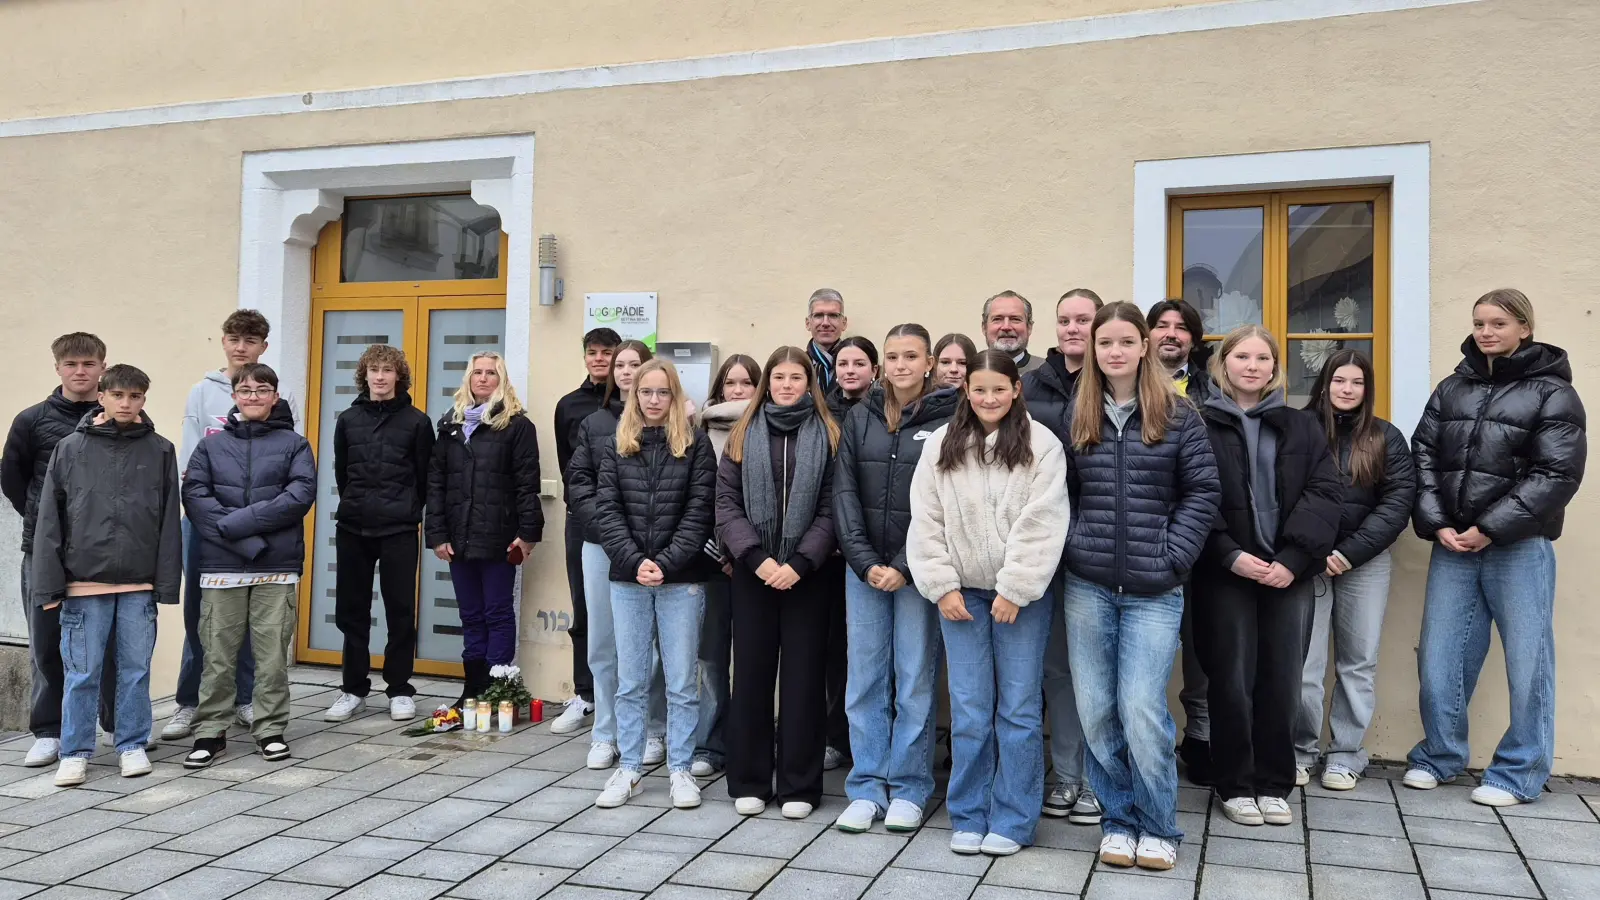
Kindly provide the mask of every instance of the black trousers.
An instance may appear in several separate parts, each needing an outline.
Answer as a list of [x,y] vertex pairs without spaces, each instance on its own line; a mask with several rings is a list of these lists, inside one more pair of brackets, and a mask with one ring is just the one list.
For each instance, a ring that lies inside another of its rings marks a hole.
[[[785,591],[771,590],[741,562],[734,567],[731,590],[734,681],[726,725],[728,790],[731,796],[819,804],[822,796],[826,706],[824,680],[827,629],[827,594],[818,572]],[[776,735],[774,731],[774,685],[779,692]]]
[[1277,590],[1227,572],[1211,571],[1196,579],[1192,592],[1195,599],[1194,635],[1208,682],[1211,752],[1214,786],[1223,801],[1243,797],[1287,797],[1295,785],[1294,725],[1299,708],[1302,669],[1309,643],[1314,602],[1310,580]]
[[414,671],[417,637],[415,620],[416,584],[420,547],[418,533],[414,530],[378,537],[367,537],[343,528],[336,529],[336,590],[335,621],[344,638],[342,666],[343,692],[363,697],[371,692],[371,659],[369,650],[373,609],[372,584],[376,567],[387,629],[383,671],[387,697],[412,696],[416,693],[410,681]]
[[569,508],[564,529],[566,571],[572,607],[572,622],[567,632],[572,644],[574,693],[588,703],[593,703],[593,678],[588,664],[587,641],[587,610],[582,567],[583,529]]
[[835,555],[819,572],[827,599],[828,632],[827,636],[825,684],[827,711],[827,745],[849,757],[850,753],[849,725],[846,710],[846,690],[848,670],[845,587],[846,561],[842,555]]

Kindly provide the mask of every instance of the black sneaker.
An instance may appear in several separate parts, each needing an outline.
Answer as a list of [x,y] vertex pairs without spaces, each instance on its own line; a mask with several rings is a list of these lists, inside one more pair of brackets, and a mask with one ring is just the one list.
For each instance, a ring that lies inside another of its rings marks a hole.
[[1081,791],[1067,816],[1069,822],[1075,825],[1100,825],[1103,817],[1103,810],[1095,794],[1090,790],[1086,788]]
[[183,766],[188,769],[203,769],[211,766],[224,754],[226,746],[225,736],[213,738],[200,738],[196,739],[193,750],[184,758]]
[[264,760],[271,761],[277,761],[289,758],[290,750],[285,740],[280,736],[262,738],[257,741],[258,749]]
[[1211,753],[1208,741],[1187,737],[1178,749],[1178,756],[1183,762],[1188,780],[1197,786],[1210,787],[1213,781]]
[[1077,789],[1069,785],[1057,784],[1050,789],[1043,803],[1042,810],[1044,815],[1058,818],[1067,817],[1070,813],[1077,798]]

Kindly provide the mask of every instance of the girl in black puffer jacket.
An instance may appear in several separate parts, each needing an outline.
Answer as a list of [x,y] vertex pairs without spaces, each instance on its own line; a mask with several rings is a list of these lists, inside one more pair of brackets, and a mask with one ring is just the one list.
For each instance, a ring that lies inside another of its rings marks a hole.
[[1166,701],[1166,687],[1178,645],[1184,605],[1183,585],[1210,532],[1220,494],[1217,469],[1201,414],[1174,393],[1171,380],[1155,355],[1144,315],[1131,303],[1106,304],[1095,316],[1068,427],[1067,484],[1073,508],[1065,556],[1064,616],[1077,709],[1088,751],[1086,766],[1089,784],[1103,804],[1101,859],[1111,865],[1172,869],[1182,835],[1176,824],[1177,780],[1173,722]]
[[1306,409],[1327,438],[1345,487],[1336,544],[1314,586],[1315,602],[1312,637],[1303,667],[1300,715],[1296,727],[1297,781],[1305,784],[1318,757],[1324,716],[1324,685],[1330,637],[1335,647],[1336,686],[1331,715],[1331,738],[1321,782],[1327,790],[1353,790],[1368,761],[1362,743],[1374,710],[1379,646],[1391,575],[1390,546],[1406,528],[1415,494],[1415,474],[1409,449],[1399,429],[1373,414],[1377,384],[1371,364],[1361,352],[1346,349],[1335,352],[1325,362]]
[[463,698],[472,697],[488,685],[491,666],[514,664],[517,648],[513,588],[516,568],[542,536],[544,520],[539,496],[540,474],[536,429],[523,412],[499,354],[482,351],[470,360],[452,410],[442,415],[429,473],[425,538],[439,559],[448,563],[462,625],[465,681]]
[[1337,535],[1343,488],[1326,439],[1308,415],[1284,405],[1282,363],[1275,338],[1261,326],[1245,325],[1230,332],[1211,364],[1216,389],[1203,404],[1221,487],[1220,512],[1193,576],[1194,631],[1200,658],[1207,676],[1214,782],[1228,818],[1241,825],[1291,825],[1294,816],[1285,799],[1295,786],[1294,724],[1299,714],[1299,692],[1313,603],[1312,578],[1323,571]]
[[1553,614],[1556,569],[1552,543],[1561,534],[1565,507],[1579,487],[1587,457],[1585,410],[1572,384],[1565,351],[1533,340],[1533,307],[1522,292],[1504,288],[1484,295],[1473,307],[1473,335],[1462,344],[1463,363],[1434,390],[1412,441],[1419,479],[1413,526],[1420,537],[1434,541],[1418,658],[1424,738],[1410,753],[1405,785],[1426,790],[1461,773],[1468,759],[1466,710],[1488,649],[1491,621],[1501,636],[1510,688],[1510,724],[1472,800],[1486,805],[1504,806],[1537,800],[1553,765],[1555,676]]
[[884,348],[885,384],[875,385],[844,420],[835,472],[833,501],[837,532],[847,569],[844,575],[848,648],[846,703],[854,765],[845,783],[851,803],[835,823],[842,831],[863,833],[880,817],[892,831],[915,831],[932,794],[936,666],[941,644],[937,612],[911,584],[906,552],[912,476],[929,437],[952,416],[960,393],[933,384],[930,336],[921,325],[905,324],[890,330]]
[[654,359],[640,367],[612,444],[602,453],[594,515],[610,565],[610,593],[618,660],[617,727],[622,761],[595,804],[601,807],[618,807],[639,791],[646,745],[646,708],[656,647],[667,683],[668,766],[674,807],[687,808],[699,806],[699,786],[690,772],[697,721],[697,661],[708,562],[702,550],[713,529],[717,456],[706,434],[691,427],[684,403],[684,392],[673,365]]

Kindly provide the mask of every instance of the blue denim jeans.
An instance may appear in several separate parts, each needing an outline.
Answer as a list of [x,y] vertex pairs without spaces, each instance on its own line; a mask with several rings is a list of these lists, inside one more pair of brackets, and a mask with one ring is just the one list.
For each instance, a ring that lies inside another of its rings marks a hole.
[[642,772],[646,742],[646,706],[654,671],[658,665],[665,675],[667,706],[667,752],[669,772],[688,771],[693,761],[695,729],[698,723],[698,647],[705,602],[704,584],[668,584],[652,587],[626,582],[610,582],[610,593],[618,661],[617,727],[622,768]]
[[1550,540],[1536,537],[1505,545],[1493,544],[1479,553],[1456,553],[1436,543],[1431,556],[1418,658],[1421,714],[1425,737],[1409,754],[1409,765],[1429,771],[1442,780],[1457,777],[1469,762],[1468,707],[1490,645],[1491,621],[1500,633],[1510,691],[1510,723],[1483,778],[1483,783],[1506,790],[1525,802],[1538,799],[1552,769],[1554,745],[1555,648],[1552,624],[1557,561]]
[[141,591],[64,599],[61,610],[61,652],[64,668],[64,683],[61,757],[90,758],[94,755],[102,670],[108,643],[114,639],[117,670],[115,741],[118,752],[144,748],[151,731],[150,666],[156,639],[156,606],[152,592]]
[[[189,519],[185,517],[181,524],[184,553],[184,571],[182,605],[185,638],[182,651],[175,701],[181,707],[198,707],[200,687],[204,670],[204,651],[200,637],[201,596],[198,548],[199,539],[192,529]],[[254,694],[255,665],[250,636],[246,633],[237,662],[235,682],[235,696],[240,704],[249,703]]]
[[995,624],[990,613],[995,591],[962,588],[970,621],[954,622],[939,618],[947,655],[951,709],[953,766],[945,799],[955,831],[1000,835],[1024,845],[1032,845],[1041,811],[1044,775],[1042,701],[1043,660],[1052,616],[1053,597],[1048,594],[1022,608],[1014,624]]
[[935,787],[933,774],[935,665],[939,650],[938,609],[909,584],[892,593],[880,591],[861,581],[852,568],[846,570],[845,586],[848,669],[846,700],[853,765],[845,784],[849,799],[870,801],[887,810],[890,799],[904,799],[924,810]]
[[1089,783],[1104,806],[1103,831],[1138,838],[1147,834],[1177,843],[1183,838],[1176,821],[1178,786],[1174,745],[1176,730],[1167,702],[1167,687],[1179,643],[1183,611],[1182,587],[1157,595],[1123,594],[1069,574],[1065,580],[1063,611],[1073,664],[1073,682],[1087,747],[1086,768]]
[[705,760],[718,770],[724,768],[727,750],[724,731],[731,689],[730,667],[732,630],[730,581],[720,577],[706,584],[706,604],[702,624],[699,653],[700,667],[698,724],[695,733],[695,758]]
[[[582,567],[588,619],[588,659],[594,686],[594,711],[590,742],[617,745],[618,737],[615,708],[618,691],[618,656],[610,593],[612,584],[609,579],[610,561],[600,545],[585,541],[582,550]],[[654,660],[655,672],[652,681],[649,717],[649,736],[666,735],[666,705],[664,684],[658,654]]]

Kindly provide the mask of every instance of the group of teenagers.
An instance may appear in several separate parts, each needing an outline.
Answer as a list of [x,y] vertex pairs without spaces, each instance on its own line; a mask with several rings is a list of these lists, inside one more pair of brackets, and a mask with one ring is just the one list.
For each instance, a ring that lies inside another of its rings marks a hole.
[[[892,327],[881,345],[846,332],[843,296],[824,288],[807,305],[808,345],[779,347],[764,363],[737,353],[721,364],[703,410],[691,403],[672,364],[602,328],[583,337],[589,378],[558,406],[572,593],[586,613],[579,681],[593,692],[570,699],[552,729],[572,733],[592,718],[590,768],[615,768],[595,805],[620,807],[640,792],[646,767],[666,762],[675,807],[699,804],[698,780],[722,770],[738,813],[757,816],[775,801],[787,818],[806,818],[821,801],[824,769],[849,765],[840,831],[917,830],[933,797],[940,669],[948,681],[951,771],[945,797],[954,853],[1010,855],[1033,842],[1041,814],[1102,826],[1101,858],[1106,864],[1168,870],[1177,863],[1178,757],[1194,781],[1213,787],[1226,817],[1245,826],[1292,824],[1288,795],[1318,770],[1325,789],[1353,790],[1363,774],[1393,545],[1408,525],[1433,545],[1419,657],[1424,738],[1411,753],[1404,784],[1425,790],[1461,775],[1468,762],[1466,710],[1495,625],[1506,648],[1512,722],[1472,799],[1494,807],[1537,800],[1553,758],[1555,539],[1584,470],[1586,426],[1564,351],[1533,339],[1533,304],[1518,290],[1493,290],[1475,303],[1460,366],[1434,390],[1411,442],[1378,415],[1373,363],[1357,349],[1330,353],[1302,410],[1287,406],[1285,364],[1271,331],[1244,324],[1209,346],[1197,310],[1176,298],[1144,309],[1070,290],[1055,305],[1056,347],[1042,358],[1028,353],[1032,304],[1010,291],[983,304],[984,351],[960,334],[935,340],[917,323]],[[1183,647],[1186,736],[1180,749],[1165,693],[1178,648]],[[1335,677],[1330,711],[1323,690],[1331,652]],[[846,747],[831,718],[842,699]]]
[[[1077,288],[1054,307],[1056,346],[1042,358],[1029,353],[1033,305],[1009,290],[983,303],[983,344],[901,323],[878,345],[848,332],[842,295],[824,288],[807,305],[808,344],[726,359],[698,409],[671,363],[603,328],[584,335],[586,381],[556,405],[555,437],[564,486],[576,693],[550,727],[559,734],[591,726],[589,768],[615,768],[595,804],[610,809],[638,795],[647,767],[666,762],[674,807],[699,805],[699,780],[723,770],[738,812],[806,818],[822,800],[824,770],[849,765],[841,831],[917,830],[934,795],[938,682],[948,681],[951,773],[945,797],[954,853],[1010,855],[1033,842],[1041,813],[1102,828],[1102,861],[1162,870],[1177,864],[1178,757],[1193,781],[1214,787],[1226,816],[1242,825],[1291,824],[1288,795],[1320,766],[1323,787],[1350,791],[1363,773],[1393,544],[1408,525],[1433,544],[1419,652],[1423,740],[1411,751],[1405,785],[1426,790],[1461,775],[1468,762],[1466,711],[1495,626],[1505,649],[1511,723],[1472,799],[1492,806],[1536,801],[1551,770],[1554,746],[1554,541],[1584,471],[1585,419],[1564,350],[1534,340],[1533,304],[1518,290],[1495,290],[1476,300],[1459,367],[1435,388],[1410,443],[1378,415],[1373,364],[1356,349],[1329,354],[1303,410],[1287,407],[1285,363],[1271,331],[1244,324],[1210,346],[1194,307],[1167,299],[1147,311]],[[91,334],[66,334],[52,346],[62,387],[15,419],[0,462],[4,493],[24,517],[24,595],[29,599],[35,683],[28,766],[58,763],[57,784],[83,783],[100,719],[129,778],[147,773],[156,604],[184,602],[186,636],[177,710],[160,737],[195,742],[183,765],[202,769],[224,755],[229,725],[245,727],[265,759],[288,758],[288,656],[317,467],[263,354],[267,320],[241,309],[222,326],[227,363],[190,392],[181,451],[160,436],[143,409],[150,379],[132,365],[105,366],[106,345]],[[465,702],[517,657],[515,570],[543,535],[538,440],[497,353],[474,353],[450,409],[436,425],[413,405],[404,353],[370,345],[355,366],[356,400],[335,422],[336,623],[344,636],[343,684],[325,719],[347,721],[368,703],[374,571],[388,628],[382,672],[391,719],[412,718],[418,540],[448,565],[462,623]],[[1182,645],[1186,731],[1179,749],[1165,689]],[[1324,713],[1329,654],[1336,672],[1331,711]]]

